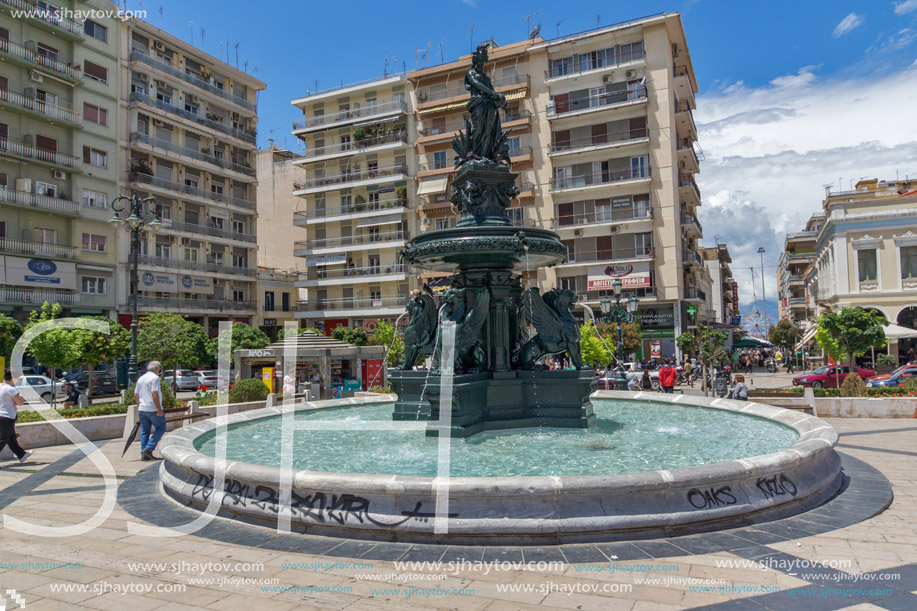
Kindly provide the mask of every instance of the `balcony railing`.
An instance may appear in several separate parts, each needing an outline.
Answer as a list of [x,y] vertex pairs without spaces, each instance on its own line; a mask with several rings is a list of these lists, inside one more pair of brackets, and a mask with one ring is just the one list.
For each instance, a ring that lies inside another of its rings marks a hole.
[[0,138],[0,152],[3,152],[44,162],[72,169],[77,169],[81,167],[81,159],[74,156],[38,148],[30,144],[20,141],[7,138]]
[[703,263],[702,259],[696,251],[688,249],[683,249],[683,263],[692,263],[702,265]]
[[159,139],[139,132],[135,132],[130,135],[131,142],[140,142],[158,148],[166,150],[190,157],[219,167],[224,169],[241,173],[251,176],[256,176],[256,171],[248,165],[244,165],[208,154],[196,149],[186,147],[164,140]]
[[190,261],[146,255],[138,255],[138,261],[140,264],[187,269],[217,273],[237,275],[253,276],[257,276],[257,269],[253,269],[246,267],[238,267],[225,264],[208,262]]
[[641,50],[636,52],[632,51],[622,54],[620,58],[616,57],[615,61],[592,61],[591,57],[588,61],[582,62],[575,60],[571,63],[553,67],[545,71],[545,78],[549,79],[575,75],[594,70],[613,67],[645,58],[645,52]]
[[694,287],[687,287],[685,290],[685,299],[694,300],[706,300],[706,294],[702,291]]
[[644,85],[625,91],[592,95],[584,98],[559,102],[552,101],[547,104],[546,113],[548,117],[558,116],[569,113],[606,106],[611,106],[646,99],[646,90]]
[[357,152],[372,147],[394,142],[400,142],[407,143],[407,134],[404,130],[386,134],[357,141],[346,142],[332,145],[327,145],[306,150],[304,157],[314,157],[352,151]]
[[201,116],[143,94],[136,92],[132,92],[129,97],[129,102],[141,102],[150,106],[157,108],[212,129],[247,142],[254,144],[256,140],[256,134],[255,130],[250,130],[244,131],[233,128],[224,124]]
[[681,224],[686,225],[693,224],[697,226],[702,233],[702,226],[697,217],[693,215],[686,213],[682,213]]
[[400,164],[385,167],[349,172],[342,174],[327,176],[316,177],[300,182],[294,182],[294,189],[300,190],[318,187],[350,183],[360,181],[408,173],[406,165]]
[[351,236],[316,239],[305,241],[297,241],[294,245],[294,250],[310,250],[333,247],[362,245],[405,240],[407,236],[406,232],[402,231],[389,231],[391,232],[362,234]]
[[332,267],[322,270],[317,268],[313,268],[306,272],[298,274],[297,282],[325,280],[348,279],[356,280],[362,278],[397,274],[414,273],[412,269],[402,264],[395,264],[381,265],[374,266],[346,268],[348,267]]
[[64,75],[72,79],[79,79],[82,74],[81,66],[71,64],[63,60],[58,56],[54,55],[46,55],[33,51],[22,45],[8,40],[4,38],[0,38],[0,52],[6,53],[12,56],[38,65]]
[[[467,95],[467,90],[462,85],[435,91],[428,89],[419,93],[418,97],[418,101],[422,103],[429,102],[455,97]],[[510,87],[516,85],[529,85],[529,75],[512,75],[493,80],[492,84],[495,89],[503,87]]]
[[407,112],[406,102],[402,100],[391,100],[375,104],[328,114],[307,117],[300,121],[293,121],[293,131],[319,126],[329,126],[353,119],[364,118],[395,112]]
[[700,192],[698,187],[696,183],[692,177],[684,174],[679,175],[678,183],[679,187],[692,188],[698,199],[700,199]]
[[83,36],[83,25],[62,16],[58,7],[48,4],[44,7],[40,7],[36,2],[29,0],[0,0],[0,2],[25,13],[29,17],[37,19],[66,31],[77,36]]
[[11,253],[15,253],[29,255],[40,255],[63,258],[74,259],[77,253],[76,247],[54,244],[49,244],[27,240],[22,240],[6,237],[0,237],[0,251]]
[[256,235],[237,233],[224,228],[174,221],[169,221],[169,224],[164,225],[164,229],[169,229],[177,231],[184,231],[201,234],[219,237],[252,243],[256,242]]
[[78,126],[82,125],[82,117],[67,106],[61,104],[60,102],[56,104],[51,104],[33,97],[29,97],[20,93],[8,90],[0,89],[0,102],[6,102],[33,112],[39,113],[45,116],[67,122]]
[[788,283],[795,282],[802,282],[805,278],[801,275],[790,275],[786,278]]
[[789,305],[805,305],[806,301],[805,297],[789,297],[787,301]]
[[294,221],[302,221],[347,215],[351,214],[387,210],[398,213],[399,209],[408,207],[408,200],[389,200],[358,203],[354,203],[347,206],[335,207],[316,208],[305,211],[299,211],[294,213]]
[[294,308],[295,311],[316,311],[339,310],[365,309],[382,308],[392,308],[404,306],[404,297],[380,297],[375,299],[357,298],[342,298],[308,301],[299,301]]
[[688,100],[681,100],[675,99],[674,104],[675,112],[677,113],[686,112],[694,110]]
[[66,305],[80,304],[83,295],[76,293],[70,292],[43,290],[37,290],[25,288],[4,287],[0,286],[0,302],[9,303],[36,304],[41,304],[45,302]]
[[256,111],[256,104],[220,88],[191,74],[186,73],[166,62],[145,54],[138,50],[132,50],[130,57],[131,61],[139,61],[147,64],[159,70],[195,86],[228,101],[252,111]]
[[508,148],[508,152],[510,159],[522,156],[528,155],[532,155],[533,151],[532,147],[527,145],[521,145],[523,146],[512,147]]
[[226,299],[222,300],[206,300],[171,298],[160,298],[138,297],[137,302],[139,308],[152,308],[161,307],[191,309],[226,310],[241,311],[252,311],[256,310],[256,305],[254,301],[234,301]]
[[[420,135],[425,136],[444,134],[450,134],[457,131],[465,129],[465,120],[460,121],[450,122],[439,126],[427,125],[422,126],[418,131]],[[501,118],[502,124],[529,118],[531,117],[531,112],[524,109],[519,109],[512,111],[504,111]]]
[[613,144],[621,145],[639,141],[648,138],[648,132],[646,128],[641,129],[627,130],[572,140],[559,142],[554,142],[550,147],[550,152],[573,151],[581,149]]
[[[614,299],[614,293],[611,288],[606,290],[577,291],[578,302],[592,302],[599,301],[603,298],[609,298]],[[645,287],[638,289],[625,289],[623,292],[623,300],[631,296],[635,296],[639,298],[652,298],[656,297],[656,287]]]
[[11,189],[4,187],[0,187],[0,202],[19,206],[37,208],[67,214],[78,215],[80,210],[80,204],[76,202],[44,195],[35,194]]
[[567,263],[575,263],[637,259],[654,259],[654,251],[652,246],[639,246],[616,249],[605,249],[594,251],[568,251],[568,256]]
[[649,166],[640,168],[630,168],[573,176],[551,178],[551,191],[584,187],[601,184],[611,183],[628,180],[632,180],[649,178],[651,174]]
[[212,200],[221,203],[231,204],[251,209],[256,209],[256,203],[241,198],[233,197],[209,191],[196,187],[173,182],[169,180],[143,173],[133,172],[128,175],[131,182],[139,182],[143,183],[182,194],[192,195]]
[[551,220],[552,229],[582,225],[620,221],[649,219],[653,218],[650,208],[637,210],[631,208],[620,211],[601,211],[570,215],[558,216]]

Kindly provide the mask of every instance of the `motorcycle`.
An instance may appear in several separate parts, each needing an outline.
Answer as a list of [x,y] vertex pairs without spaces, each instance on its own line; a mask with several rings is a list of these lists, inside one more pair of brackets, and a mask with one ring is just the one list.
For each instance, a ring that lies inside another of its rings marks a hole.
[[777,366],[776,361],[774,357],[768,357],[765,362],[766,369],[770,373],[777,373]]

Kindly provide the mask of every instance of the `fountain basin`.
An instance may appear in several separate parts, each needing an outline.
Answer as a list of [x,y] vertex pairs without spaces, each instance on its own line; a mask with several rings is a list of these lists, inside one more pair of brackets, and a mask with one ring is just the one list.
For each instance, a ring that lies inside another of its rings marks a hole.
[[[387,541],[463,544],[506,544],[519,545],[651,538],[732,527],[784,517],[818,506],[836,493],[841,483],[840,461],[833,449],[838,437],[834,429],[818,418],[766,405],[698,397],[601,391],[592,398],[669,404],[674,409],[703,407],[765,419],[793,429],[799,438],[787,448],[775,452],[705,465],[614,475],[553,475],[510,477],[455,477],[448,479],[448,533],[434,533],[436,498],[434,477],[299,470],[292,470],[292,531]],[[213,479],[216,467],[226,468],[219,515],[276,528],[281,472],[279,467],[212,458],[195,449],[195,441],[211,436],[221,421],[229,426],[281,414],[283,406],[197,422],[163,438],[160,477],[163,491],[174,500],[201,511],[214,492]],[[358,399],[322,402],[327,407],[359,404]],[[298,410],[314,409],[318,403],[297,406]]]

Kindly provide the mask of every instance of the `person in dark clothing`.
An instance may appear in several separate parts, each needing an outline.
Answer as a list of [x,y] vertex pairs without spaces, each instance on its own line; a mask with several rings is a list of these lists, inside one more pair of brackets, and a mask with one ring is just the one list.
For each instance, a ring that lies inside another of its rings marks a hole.
[[644,391],[648,391],[652,390],[652,380],[648,369],[644,368],[641,383],[641,387]]
[[75,383],[67,383],[63,389],[67,394],[64,404],[64,409],[73,408],[78,408],[80,401],[80,392]]

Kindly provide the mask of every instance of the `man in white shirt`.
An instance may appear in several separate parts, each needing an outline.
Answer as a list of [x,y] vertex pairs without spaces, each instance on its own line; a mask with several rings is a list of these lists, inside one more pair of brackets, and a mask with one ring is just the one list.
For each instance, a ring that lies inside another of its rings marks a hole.
[[10,370],[5,370],[3,380],[0,384],[0,452],[7,444],[22,464],[32,455],[32,451],[25,451],[20,447],[16,438],[15,427],[15,422],[18,416],[18,406],[23,405],[24,400],[16,387]]
[[161,406],[160,379],[161,364],[157,361],[151,361],[148,365],[148,371],[137,380],[134,393],[136,402],[139,406],[138,413],[140,424],[141,460],[156,460],[153,451],[166,430],[166,421],[164,412]]

